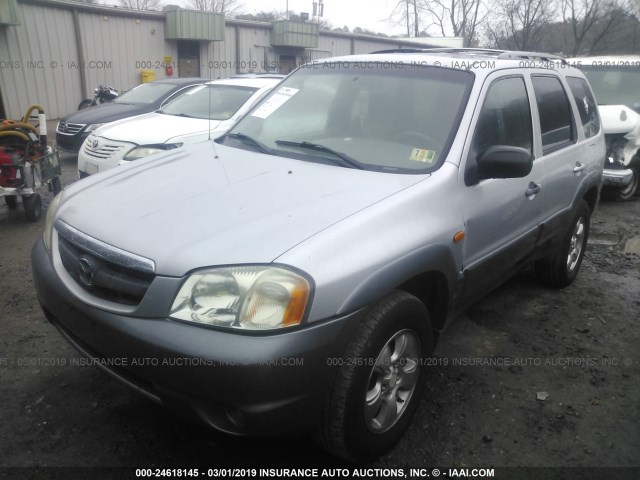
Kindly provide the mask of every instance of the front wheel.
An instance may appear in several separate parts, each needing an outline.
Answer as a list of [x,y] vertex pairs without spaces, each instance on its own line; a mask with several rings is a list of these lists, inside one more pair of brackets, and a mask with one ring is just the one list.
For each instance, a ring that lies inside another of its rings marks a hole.
[[407,429],[419,403],[426,377],[426,369],[422,360],[432,352],[433,340],[429,315],[423,303],[415,297],[405,292],[395,291],[383,299],[371,309],[356,331],[348,347],[331,392],[326,399],[320,424],[316,432],[316,437],[321,446],[331,453],[350,461],[364,462],[373,460],[394,446]]
[[537,274],[542,281],[556,288],[563,288],[569,285],[576,277],[586,249],[590,226],[590,218],[591,212],[586,202],[583,199],[578,205],[575,211],[568,230],[563,239],[560,248],[557,253],[548,258],[538,261],[535,266]]
[[10,210],[12,210],[16,208],[18,203],[17,198],[17,196],[12,196],[4,195],[4,200],[7,206]]
[[38,221],[40,219],[42,210],[41,199],[39,194],[36,193],[31,195],[25,196],[22,197],[23,204],[25,211],[26,216],[29,221],[34,222]]

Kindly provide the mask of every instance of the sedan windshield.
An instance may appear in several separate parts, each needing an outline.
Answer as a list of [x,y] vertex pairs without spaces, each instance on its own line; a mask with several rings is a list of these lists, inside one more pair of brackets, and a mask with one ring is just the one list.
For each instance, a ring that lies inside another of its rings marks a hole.
[[146,83],[138,86],[117,97],[113,102],[125,104],[150,104],[156,101],[177,86],[176,85],[165,83]]
[[286,79],[232,129],[231,134],[219,140],[227,145],[343,167],[399,173],[425,173],[437,169],[443,162],[457,130],[474,77],[470,72],[444,68],[413,65],[396,65],[368,62],[366,66],[356,63],[340,62],[337,67],[330,63],[311,64],[299,70]]
[[640,67],[628,67],[624,68],[608,67],[585,67],[581,67],[587,77],[596,97],[598,105],[624,105],[635,110],[640,112]]
[[247,87],[233,85],[213,84],[215,85],[203,85],[195,88],[189,91],[182,96],[168,104],[158,112],[160,113],[201,119],[220,120],[226,120],[232,117],[242,106],[257,90],[257,88]]

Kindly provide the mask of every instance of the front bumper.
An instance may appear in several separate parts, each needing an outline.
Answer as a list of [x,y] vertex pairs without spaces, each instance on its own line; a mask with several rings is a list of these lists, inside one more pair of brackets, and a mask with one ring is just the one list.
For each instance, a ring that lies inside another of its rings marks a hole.
[[609,169],[605,168],[602,175],[603,179],[603,185],[608,186],[625,187],[630,183],[633,177],[633,173],[631,169]]
[[80,133],[73,135],[64,135],[56,132],[56,145],[57,149],[66,153],[78,154],[81,146],[89,134]]
[[84,355],[93,358],[92,362],[132,388],[178,413],[225,432],[240,435],[282,435],[310,428],[317,423],[324,396],[334,380],[338,362],[332,359],[341,358],[363,312],[309,326],[295,331],[255,335],[209,329],[174,321],[167,318],[140,318],[104,311],[79,301],[60,280],[41,239],[34,247],[32,253],[33,275],[38,298],[48,320]]

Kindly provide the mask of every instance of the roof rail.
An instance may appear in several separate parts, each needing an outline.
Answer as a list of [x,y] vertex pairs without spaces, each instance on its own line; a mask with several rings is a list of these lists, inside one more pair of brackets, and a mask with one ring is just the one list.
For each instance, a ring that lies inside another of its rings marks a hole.
[[484,55],[490,55],[500,59],[538,59],[546,61],[559,61],[566,65],[567,61],[563,56],[559,55],[540,52],[512,51],[495,49],[473,48],[462,48],[434,47],[432,48],[426,47],[424,48],[403,48],[375,51],[370,54],[393,53],[460,53]]
[[368,53],[370,54],[374,54],[393,53],[416,53],[425,52],[426,50],[427,49],[417,48],[399,48],[395,49],[391,49],[381,50]]
[[514,51],[504,51],[498,55],[498,58],[503,59],[538,59],[546,61],[559,61],[564,64],[568,64],[567,60],[563,56],[555,54],[551,54],[540,52]]

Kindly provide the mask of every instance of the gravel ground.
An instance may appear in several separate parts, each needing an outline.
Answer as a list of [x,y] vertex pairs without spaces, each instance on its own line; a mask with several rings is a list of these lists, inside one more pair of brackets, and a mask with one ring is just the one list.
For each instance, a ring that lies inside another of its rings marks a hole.
[[[507,478],[565,478],[640,478],[640,330],[640,201],[625,203],[601,203],[593,217],[591,240],[578,278],[570,287],[558,292],[539,285],[528,271],[512,279],[454,321],[441,338],[421,404],[411,428],[396,448],[369,468],[398,468],[408,475],[411,468],[429,468],[583,467],[516,474],[510,470]],[[133,478],[133,467],[283,467],[349,467],[321,452],[310,439],[256,440],[229,437],[189,424],[131,391],[94,367],[68,365],[81,358],[45,320],[36,300],[30,269],[30,249],[43,230],[44,220],[28,224],[21,209],[10,212],[0,200],[0,455],[0,467],[31,467],[16,469],[0,468],[0,478]],[[75,159],[66,157],[62,182],[67,184],[75,179]],[[56,470],[48,467],[128,467],[124,470]],[[584,467],[619,467],[609,472]]]

